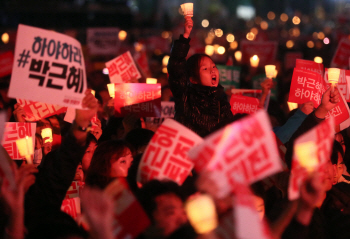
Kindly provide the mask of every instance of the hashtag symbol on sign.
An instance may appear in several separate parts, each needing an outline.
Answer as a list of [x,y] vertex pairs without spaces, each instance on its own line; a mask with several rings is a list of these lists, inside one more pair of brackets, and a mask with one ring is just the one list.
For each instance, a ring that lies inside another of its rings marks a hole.
[[23,67],[27,64],[25,63],[30,63],[26,60],[31,57],[30,56],[29,53],[30,53],[29,49],[26,53],[26,50],[22,50],[24,51],[20,54],[19,53],[20,59],[16,60],[18,61],[18,67],[20,67],[22,63],[22,68],[25,68]]

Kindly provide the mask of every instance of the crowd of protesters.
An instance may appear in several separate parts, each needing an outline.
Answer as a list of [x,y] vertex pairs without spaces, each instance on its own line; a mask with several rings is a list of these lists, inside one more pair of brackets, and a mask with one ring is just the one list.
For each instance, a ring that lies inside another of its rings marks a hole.
[[[184,202],[193,195],[199,193],[206,193],[212,196],[215,202],[220,225],[228,215],[232,215],[232,194],[225,198],[216,198],[215,187],[205,187],[207,179],[193,171],[181,187],[173,181],[153,180],[142,185],[136,179],[138,165],[144,151],[155,132],[145,128],[143,119],[131,114],[123,118],[114,117],[107,89],[97,89],[96,98],[87,89],[83,102],[84,110],[76,110],[75,118],[72,124],[63,121],[61,114],[38,121],[35,147],[34,164],[30,165],[22,162],[19,167],[14,161],[10,161],[15,178],[16,190],[11,190],[9,181],[5,177],[1,179],[0,210],[0,237],[12,239],[33,238],[86,238],[105,239],[114,238],[113,224],[114,206],[112,198],[103,192],[116,180],[126,179],[132,192],[141,204],[151,222],[151,226],[141,233],[137,238],[223,238],[218,229],[210,234],[198,234],[189,223],[184,207]],[[292,202],[288,201],[288,184],[289,172],[282,172],[275,176],[277,184],[267,186],[260,181],[250,186],[255,194],[256,208],[262,219],[266,219],[273,238],[293,238],[297,239],[310,238],[350,238],[350,175],[347,170],[350,166],[349,156],[350,138],[347,128],[336,135],[331,156],[323,172],[310,175],[300,188],[300,199]],[[196,54],[186,60],[190,45],[190,34],[194,23],[187,17],[183,36],[174,42],[168,66],[169,79],[163,82],[163,92],[170,88],[171,94],[167,99],[175,101],[175,119],[202,137],[206,136],[244,116],[232,114],[225,92],[219,83],[219,73],[213,60],[208,55]],[[320,105],[315,109],[312,103],[305,103],[296,110],[290,113],[288,119],[281,120],[284,116],[283,110],[272,101],[268,111],[275,133],[281,142],[287,146],[286,163],[290,169],[294,140],[301,135],[325,120],[326,115],[339,101],[339,91],[329,89],[324,92]],[[72,181],[84,182],[85,185],[80,195],[84,222],[75,220],[67,214],[61,211],[61,206]],[[12,121],[24,122],[26,114],[21,105],[8,101],[8,106],[13,106]],[[41,138],[40,130],[47,127],[51,128],[54,136],[54,142],[46,142]],[[97,128],[89,132],[90,120],[97,114],[98,118]],[[268,80],[262,84],[264,98],[273,83]],[[235,238],[235,223],[232,218],[232,233],[230,238]]]

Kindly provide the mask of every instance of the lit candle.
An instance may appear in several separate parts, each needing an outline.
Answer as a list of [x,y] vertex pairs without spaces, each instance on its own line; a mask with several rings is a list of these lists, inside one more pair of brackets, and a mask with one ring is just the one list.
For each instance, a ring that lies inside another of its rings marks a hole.
[[213,199],[207,195],[198,195],[191,198],[185,203],[185,208],[189,221],[195,230],[199,234],[204,234],[214,230],[217,227],[218,223],[215,206]]
[[256,68],[257,66],[258,68],[259,62],[259,57],[256,55],[254,55],[254,56],[250,58],[250,62],[251,66]]
[[328,68],[328,82],[331,83],[332,91],[333,93],[335,85],[337,84],[339,80],[340,70],[341,69],[335,68]]
[[50,128],[45,128],[41,130],[41,135],[43,139],[47,138],[49,138],[45,140],[44,143],[51,142],[53,142],[52,131],[52,129]]
[[115,84],[113,83],[109,83],[111,84],[107,84],[109,94],[111,98],[114,98],[115,96]]
[[312,173],[315,169],[318,164],[317,151],[316,153],[317,149],[315,142],[311,141],[307,142],[298,144],[295,145],[295,151],[297,158],[298,161],[302,167],[307,169],[306,170],[310,173]]
[[277,68],[274,73],[274,77],[272,78],[277,78],[278,72]]
[[185,3],[181,5],[181,8],[183,13],[186,19],[187,16],[188,17],[193,17],[193,3]]
[[146,81],[147,84],[157,84],[157,79],[155,78],[147,78]]
[[32,137],[25,136],[27,137],[20,139],[16,140],[16,144],[20,155],[21,157],[25,157],[27,161],[28,164],[32,164],[32,156],[34,152]]
[[236,51],[234,55],[237,62],[240,62],[242,58],[242,52],[240,51]]
[[95,96],[95,91],[91,89],[91,93]]
[[291,111],[297,108],[298,108],[298,104],[297,103],[287,102],[290,112]]
[[276,66],[274,65],[265,65],[265,69],[266,77],[270,79],[272,79],[274,77],[276,69]]

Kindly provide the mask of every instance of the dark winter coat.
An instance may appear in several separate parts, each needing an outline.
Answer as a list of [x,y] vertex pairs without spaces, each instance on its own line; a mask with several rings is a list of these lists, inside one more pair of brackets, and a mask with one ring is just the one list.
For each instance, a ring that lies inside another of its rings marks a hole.
[[174,41],[168,65],[169,85],[175,100],[175,119],[182,124],[198,134],[199,136],[204,137],[233,121],[233,115],[226,95],[222,86],[213,87],[190,83],[190,82],[186,73],[186,59],[190,46],[189,44],[190,38],[186,39],[181,35],[179,40]]

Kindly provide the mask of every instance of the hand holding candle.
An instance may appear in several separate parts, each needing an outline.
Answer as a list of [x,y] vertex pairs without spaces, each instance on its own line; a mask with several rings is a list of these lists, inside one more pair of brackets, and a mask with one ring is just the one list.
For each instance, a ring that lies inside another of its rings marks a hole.
[[319,162],[317,155],[317,148],[315,142],[311,141],[295,145],[295,153],[297,157],[297,159],[301,166],[305,168],[309,173],[310,174],[314,171]]
[[41,135],[43,140],[44,138],[44,143],[51,142],[53,142],[52,129],[50,128],[45,128],[41,130]]
[[259,63],[259,57],[256,55],[254,55],[254,56],[250,58],[250,61],[251,67],[255,67],[254,68],[258,67]]
[[32,137],[25,136],[27,137],[16,140],[16,143],[20,156],[25,158],[27,160],[27,164],[31,164],[33,163],[32,158],[33,153],[34,155],[34,148],[33,141]]
[[183,14],[186,17],[184,18],[189,17],[193,17],[193,3],[185,3],[181,5],[181,7]]
[[274,78],[275,73],[276,69],[276,66],[274,65],[265,65],[265,69],[266,77],[270,79]]
[[332,91],[333,92],[334,92],[334,88],[335,86],[338,82],[339,81],[340,69],[336,68],[328,68],[328,82],[331,83]]
[[115,96],[115,84],[113,83],[109,83],[111,84],[107,84],[109,94],[111,98],[114,98]]

